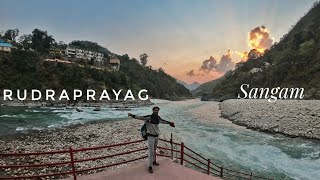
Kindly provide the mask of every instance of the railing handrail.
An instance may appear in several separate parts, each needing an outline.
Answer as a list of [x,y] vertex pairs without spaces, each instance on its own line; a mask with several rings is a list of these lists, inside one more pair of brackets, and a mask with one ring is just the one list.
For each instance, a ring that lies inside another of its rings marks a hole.
[[131,144],[137,143],[145,141],[146,140],[137,140],[135,141],[134,141],[122,143],[110,145],[100,146],[88,148],[85,148],[75,149],[74,152],[78,152],[81,151],[79,152],[91,150],[103,149],[113,147],[121,146]]
[[36,167],[51,166],[62,165],[66,164],[70,164],[72,162],[70,161],[65,161],[61,162],[50,163],[40,164],[36,164],[20,165],[1,165],[0,168],[17,168],[32,167]]
[[130,151],[114,154],[105,156],[101,156],[93,158],[84,159],[80,160],[74,160],[74,163],[76,163],[88,161],[92,161],[96,160],[101,159],[109,158],[122,155],[128,154],[141,151],[146,150],[148,149],[146,148],[141,148],[139,149]]
[[110,167],[119,165],[128,163],[134,161],[142,159],[148,157],[146,156],[141,156],[143,157],[135,158],[136,159],[121,162],[108,165],[107,165],[96,167],[85,169],[75,171],[78,172],[76,173],[87,171],[99,169]]
[[185,146],[186,149],[195,154],[201,158],[205,160],[207,160],[207,159],[197,153],[189,148]]
[[[69,153],[70,150],[59,150],[55,151],[41,152],[21,153],[14,152],[12,153],[0,153],[0,156],[22,156],[39,155],[43,155],[56,154],[60,154]],[[91,150],[103,149],[107,148],[114,147],[131,144],[136,143],[142,142],[145,140],[135,140],[137,141],[133,141],[121,143],[109,145],[99,146],[94,147],[86,148],[73,149],[73,152],[79,152]]]
[[[38,164],[16,165],[0,165],[0,168],[12,168],[35,167],[52,166],[63,165],[67,164],[71,165],[72,169],[71,171],[49,174],[26,176],[4,177],[0,177],[0,179],[12,179],[33,178],[46,177],[73,174],[74,180],[76,180],[77,176],[76,174],[81,172],[99,169],[125,164],[130,162],[139,160],[148,157],[146,156],[139,157],[131,160],[124,161],[117,163],[84,169],[76,169],[74,164],[87,161],[96,161],[94,160],[109,158],[128,154],[133,153],[140,151],[146,150],[148,148],[140,148],[133,150],[115,154],[84,159],[74,159],[74,153],[82,152],[101,149],[116,147],[121,146],[143,142],[145,140],[137,140],[133,141],[115,144],[100,146],[86,148],[72,149],[70,146],[69,150],[64,150],[44,152],[20,153],[0,153],[0,155],[5,157],[10,156],[17,157],[15,156],[46,155],[61,154],[70,153],[70,161],[57,162],[51,163]],[[222,167],[215,164],[209,159],[207,159],[202,156],[186,146],[185,146],[183,142],[179,143],[173,142],[171,133],[170,141],[164,139],[158,138],[162,141],[171,144],[171,148],[169,148],[158,146],[159,149],[170,150],[171,152],[171,156],[163,154],[156,154],[159,156],[169,157],[173,158],[173,152],[180,153],[180,157],[174,157],[180,160],[180,163],[182,166],[184,161],[202,170],[204,170],[207,174],[211,175],[211,174],[222,177],[226,174],[240,178],[250,179],[254,178],[265,179],[269,179],[262,177],[253,175],[252,172],[250,174],[237,171]],[[199,157],[207,162],[207,164],[192,156],[186,153],[184,149],[186,149]],[[200,164],[197,164],[185,159],[184,155],[200,163]],[[181,149],[177,150],[173,149],[172,144],[179,145]],[[221,170],[215,169],[209,165],[211,164]],[[243,177],[238,175],[250,176],[249,178]],[[206,168],[200,167],[205,164]],[[228,171],[230,172],[224,172],[224,170]],[[217,171],[218,175],[215,173]]]
[[46,174],[39,175],[21,176],[6,177],[0,176],[0,179],[19,179],[32,178],[36,178],[65,175],[72,174],[73,174],[74,180],[76,180],[76,173],[98,169],[110,167],[118,165],[123,164],[145,158],[148,156],[143,156],[135,159],[113,164],[96,167],[84,169],[76,170],[74,164],[76,163],[93,160],[117,156],[128,154],[148,149],[146,148],[141,148],[136,150],[128,151],[121,153],[106,156],[100,157],[91,158],[79,160],[74,160],[74,155],[72,154],[79,152],[83,152],[91,150],[95,150],[109,148],[114,147],[143,142],[145,140],[135,140],[137,141],[132,141],[123,143],[113,144],[109,145],[86,148],[72,149],[70,146],[69,150],[64,150],[44,152],[19,153],[15,152],[11,153],[0,153],[0,156],[6,157],[29,156],[33,155],[36,156],[43,155],[64,154],[69,153],[70,155],[70,161],[57,162],[51,163],[38,164],[10,165],[0,165],[0,168],[27,168],[34,167],[53,166],[69,164],[72,166],[72,170],[70,171],[58,173]]
[[[272,179],[268,178],[267,178],[259,176],[253,175],[252,171],[250,174],[234,170],[228,169],[230,168],[225,168],[216,164],[212,163],[210,159],[207,159],[202,156],[194,151],[188,147],[183,144],[185,143],[174,143],[172,140],[172,133],[170,141],[163,139],[159,138],[159,140],[170,143],[171,143],[182,146],[181,147],[181,151],[180,149],[181,156],[176,158],[180,160],[180,164],[183,164],[183,161],[185,161],[202,170],[206,170],[205,169],[185,159],[184,160],[184,155],[185,155],[196,161],[197,161],[202,165],[206,165],[207,167],[207,174],[211,174],[218,175],[215,173],[210,171],[212,170],[220,173],[219,177],[223,177],[224,173],[227,174],[240,178],[248,179],[252,180],[252,178],[256,178],[270,180]],[[206,164],[201,161],[200,160],[193,157],[185,152],[184,149],[186,149],[199,157],[204,160],[207,161],[208,164]],[[211,164],[220,169],[220,171],[215,169],[212,167],[210,167],[210,163]],[[179,152],[179,151],[170,149],[172,150],[170,151]],[[250,178],[242,177],[242,176],[244,175],[249,177]],[[231,174],[230,172],[237,173],[235,174]],[[160,148],[163,149],[169,149],[167,148]],[[224,172],[225,169],[228,172]],[[238,174],[240,175],[235,175]]]

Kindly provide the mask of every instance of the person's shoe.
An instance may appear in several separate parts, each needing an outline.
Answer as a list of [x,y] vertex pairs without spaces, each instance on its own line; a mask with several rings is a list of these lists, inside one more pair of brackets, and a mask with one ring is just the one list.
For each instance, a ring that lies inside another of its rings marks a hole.
[[155,162],[153,162],[153,165],[158,166],[159,166],[159,163]]
[[152,167],[149,167],[148,169],[149,173],[153,173],[153,171]]

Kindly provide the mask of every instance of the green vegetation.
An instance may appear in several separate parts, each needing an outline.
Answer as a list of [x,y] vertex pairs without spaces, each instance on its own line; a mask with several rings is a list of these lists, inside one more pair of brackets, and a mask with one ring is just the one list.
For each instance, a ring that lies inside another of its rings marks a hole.
[[[32,34],[26,35],[22,35],[19,39],[19,43],[14,42],[18,49],[13,49],[11,53],[0,53],[0,90],[7,89],[11,89],[14,93],[18,89],[25,89],[29,91],[32,89],[38,89],[42,91],[46,89],[53,89],[58,93],[65,89],[71,93],[75,88],[84,91],[88,89],[93,89],[97,92],[104,90],[102,89],[110,90],[114,89],[117,90],[121,89],[126,90],[131,89],[135,94],[142,89],[148,89],[148,95],[154,98],[177,100],[185,98],[191,98],[192,96],[186,88],[176,82],[174,78],[165,73],[162,69],[154,70],[149,67],[142,66],[136,59],[130,59],[127,54],[122,56],[113,54],[107,49],[93,42],[87,41],[72,41],[69,45],[77,46],[84,49],[104,53],[106,62],[112,56],[117,57],[121,63],[119,71],[113,71],[107,68],[92,68],[93,60],[81,63],[83,66],[73,63],[63,63],[42,61],[46,58],[51,57],[57,57],[56,54],[51,54],[53,49],[58,49],[62,50],[68,46],[61,41],[57,44],[55,39],[45,31],[35,29]],[[34,51],[29,51],[30,47]],[[147,57],[145,53],[145,57],[145,61]]]
[[148,55],[144,53],[145,54],[141,54],[140,57],[140,61],[142,66],[146,66],[148,59],[147,61]]
[[[230,74],[226,74],[223,80],[212,88],[211,98],[221,100],[232,98],[237,98],[237,94],[240,93],[240,84],[250,84],[250,87],[298,87],[305,88],[305,99],[320,99],[320,4],[316,3],[305,16],[301,18],[299,22],[295,25],[289,33],[283,37],[279,43],[272,46],[268,52],[266,52],[264,56],[256,59],[250,59],[245,63]],[[261,72],[252,73],[249,71],[255,68],[261,68]],[[265,66],[268,62],[270,65]]]
[[184,98],[188,98],[192,97],[188,89],[186,89],[182,84],[177,83],[175,79],[167,74],[160,68],[157,70],[153,70],[149,67],[141,66],[137,60],[133,59],[129,60],[127,56],[118,56],[121,62],[120,71],[124,73],[128,77],[128,81],[134,84],[133,89],[138,89],[143,88],[148,90],[148,93],[154,97],[157,97],[163,99],[167,99],[176,100]]
[[88,66],[81,67],[75,64],[69,64],[49,62],[44,62],[35,52],[19,50],[15,50],[10,54],[0,54],[0,89],[10,89],[14,91],[18,89],[28,89],[26,90],[36,89],[43,90],[48,89],[52,89],[59,92],[65,89],[69,92],[71,92],[75,89],[79,89],[84,91],[87,89],[94,89],[98,92],[103,90],[122,89],[126,90],[130,89],[135,93],[142,89],[147,89],[149,95],[155,98],[170,99],[175,100],[183,98],[192,97],[188,90],[181,85],[176,83],[174,79],[162,71],[158,71],[142,66],[135,60],[124,58],[127,56],[117,56],[121,61],[121,67],[119,72],[100,69],[95,69]]
[[109,50],[101,46],[94,42],[89,41],[85,41],[75,40],[70,43],[70,45],[79,47],[80,48],[86,50],[94,51],[95,52],[99,52],[103,54],[105,54],[105,56],[108,54],[112,54]]
[[19,30],[17,29],[11,29],[7,30],[4,34],[4,36],[2,37],[11,41],[15,41],[16,38],[19,34]]
[[31,44],[31,48],[40,53],[49,53],[50,51],[50,49],[55,43],[56,45],[55,41],[52,36],[47,34],[47,31],[42,31],[38,29],[34,29],[32,33]]

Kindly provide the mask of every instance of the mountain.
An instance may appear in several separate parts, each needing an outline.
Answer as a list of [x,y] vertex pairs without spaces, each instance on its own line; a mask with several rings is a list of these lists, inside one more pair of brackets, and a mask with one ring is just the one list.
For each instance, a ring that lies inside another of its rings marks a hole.
[[272,88],[276,87],[289,88],[295,87],[304,88],[304,99],[320,99],[320,5],[317,1],[305,16],[301,18],[295,26],[291,29],[289,33],[283,36],[279,43],[275,44],[261,57],[254,59],[250,59],[246,62],[238,65],[238,67],[231,73],[227,74],[221,82],[212,87],[211,98],[221,100],[233,98],[237,98],[237,95],[241,92],[240,89],[241,84],[248,84],[252,87],[265,87]]
[[137,90],[142,88],[148,90],[148,94],[156,98],[172,100],[179,100],[187,98],[193,98],[189,90],[182,85],[176,82],[175,78],[172,77],[164,72],[161,68],[157,70],[154,70],[149,67],[142,66],[138,61],[134,59],[129,59],[128,55],[119,56],[118,54],[117,58],[121,61],[120,71],[126,75],[127,81],[134,85],[132,88],[137,88]]
[[186,87],[190,90],[193,90],[200,86],[201,84],[197,82],[193,82],[191,85],[190,83],[188,87]]
[[223,81],[228,74],[232,72],[231,71],[227,71],[225,75],[217,79],[204,83],[200,85],[196,88],[192,90],[191,89],[191,94],[192,92],[193,96],[198,97],[203,95],[204,94],[211,94],[212,90],[217,86],[217,84],[221,83],[221,81]]
[[37,89],[43,92],[46,89],[53,89],[58,93],[65,89],[71,95],[74,89],[85,91],[88,89],[93,89],[97,92],[101,92],[105,89],[109,91],[122,89],[125,90],[131,89],[135,95],[142,89],[148,89],[148,95],[154,98],[173,100],[178,100],[186,98],[192,98],[191,92],[182,85],[177,83],[175,79],[164,72],[160,70],[154,70],[149,67],[145,67],[139,64],[138,60],[131,59],[126,55],[121,56],[117,54],[117,58],[121,61],[120,71],[112,71],[109,69],[94,68],[86,64],[82,65],[71,63],[61,63],[44,61],[43,54],[39,55],[37,52],[15,49],[13,49],[11,53],[0,53],[0,90],[9,89],[14,92],[18,89],[22,90],[26,89],[29,93],[32,89]]
[[175,80],[180,84],[181,84],[186,88],[190,90],[193,90],[200,86],[201,84],[197,82],[193,82],[192,84],[189,84],[185,82],[180,80]]

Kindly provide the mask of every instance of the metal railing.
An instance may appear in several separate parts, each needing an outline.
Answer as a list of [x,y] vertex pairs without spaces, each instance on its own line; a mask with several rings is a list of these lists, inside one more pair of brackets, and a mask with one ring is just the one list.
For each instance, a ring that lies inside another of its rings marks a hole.
[[[219,176],[217,177],[232,179],[230,178],[239,179],[255,180],[254,179],[260,180],[258,179],[265,180],[271,180],[274,178],[268,178],[255,175],[251,172],[249,173],[237,171],[230,168],[226,168],[222,166],[220,166],[214,163],[209,159],[207,159],[186,146],[185,146],[183,142],[179,143],[173,142],[172,139],[172,133],[171,136],[170,141],[164,140],[165,139],[161,139],[159,140],[171,144],[171,148],[157,147],[160,149],[171,151],[171,155],[169,156],[170,155],[156,154],[159,156],[169,157],[172,159],[174,158],[179,160],[181,165],[184,165],[186,162],[202,172],[207,174],[210,175]],[[180,150],[173,148],[173,144],[180,148]],[[176,156],[173,156],[174,151],[175,152],[180,153]],[[192,152],[193,156],[189,154]]]
[[[44,155],[67,154],[71,160],[67,161],[33,164],[20,164],[0,165],[0,173],[6,169],[28,168],[47,167],[55,167],[63,165],[69,165],[69,170],[64,172],[60,172],[48,174],[35,175],[31,175],[5,176],[0,176],[0,179],[24,179],[28,178],[30,179],[50,177],[57,177],[61,178],[63,177],[72,175],[73,179],[76,180],[78,174],[89,171],[107,168],[147,158],[147,155],[128,160],[110,164],[106,164],[99,166],[80,169],[76,168],[77,163],[106,159],[134,153],[147,150],[147,147],[134,149],[129,151],[108,155],[101,156],[82,159],[75,159],[75,153],[100,150],[108,148],[112,148],[117,147],[144,142],[144,139],[135,141],[103,146],[86,148],[74,149],[71,147],[67,150],[45,152],[23,153],[0,153],[0,158],[11,158],[25,156],[39,156]],[[157,156],[168,157],[172,159],[174,158],[180,161],[181,166],[185,163],[192,165],[201,171],[209,175],[218,176],[222,178],[230,177],[234,177],[238,179],[271,179],[257,176],[252,173],[245,173],[229,169],[218,165],[213,163],[210,159],[207,159],[202,156],[184,145],[184,143],[179,143],[173,142],[171,133],[170,141],[163,139],[158,139],[162,142],[171,144],[169,147],[158,146],[158,149],[168,152],[156,153]],[[190,152],[195,156],[193,156],[186,152]],[[179,151],[177,147],[180,147]],[[176,154],[174,157],[174,152]]]

